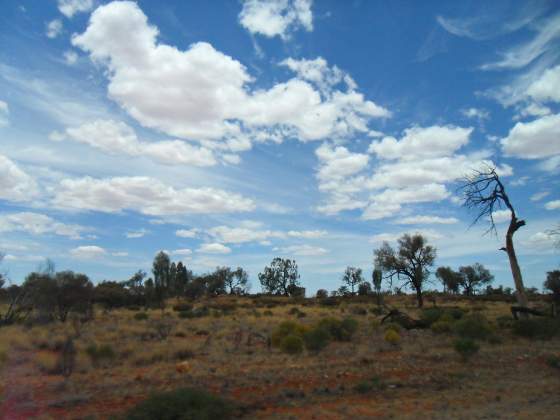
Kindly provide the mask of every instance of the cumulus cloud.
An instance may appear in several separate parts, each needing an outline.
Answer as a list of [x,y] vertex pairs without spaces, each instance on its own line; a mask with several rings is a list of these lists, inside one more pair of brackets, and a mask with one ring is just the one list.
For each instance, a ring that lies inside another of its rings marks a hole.
[[560,65],[559,65],[552,68],[545,70],[541,77],[530,84],[527,90],[527,95],[536,100],[542,102],[552,101],[555,102],[560,102]]
[[0,214],[0,232],[20,231],[35,235],[52,234],[68,237],[72,239],[80,239],[82,232],[90,230],[86,227],[74,224],[66,224],[55,220],[47,215],[31,212],[22,212],[18,213],[8,213]]
[[149,231],[145,229],[142,228],[142,229],[131,231],[126,232],[125,234],[126,238],[132,239],[141,238],[145,236]]
[[80,246],[70,250],[70,255],[77,259],[94,259],[99,258],[104,256],[108,253],[104,248],[94,245],[88,245],[84,246]]
[[507,155],[525,159],[535,159],[551,157],[560,154],[560,113],[553,115],[547,115],[529,122],[518,122],[509,132],[508,136],[501,140],[502,151]]
[[551,193],[548,191],[543,191],[541,192],[540,192],[533,194],[530,198],[531,201],[539,201],[548,196]]
[[407,231],[388,233],[382,233],[374,235],[371,237],[369,242],[375,244],[379,244],[383,242],[395,242],[401,237],[405,234],[411,234],[409,235],[420,234],[429,241],[434,241],[443,238],[443,235],[435,230],[427,229],[428,230]]
[[198,248],[197,252],[201,253],[212,254],[227,254],[231,253],[231,249],[228,247],[222,244],[218,243],[205,243],[207,244],[203,244]]
[[272,250],[282,253],[286,255],[303,256],[319,256],[327,254],[329,251],[325,248],[314,246],[307,244],[300,245],[294,245],[283,247],[277,247]]
[[301,238],[308,239],[316,239],[324,236],[328,233],[323,230],[305,230],[301,231],[291,230],[287,232],[275,230],[260,229],[261,225],[258,223],[242,222],[239,227],[217,226],[208,230],[208,234],[220,242],[225,243],[241,243],[254,242],[267,243],[271,239]]
[[290,33],[300,28],[310,31],[313,30],[312,0],[244,0],[243,7],[239,15],[240,24],[252,34],[259,34],[268,37],[280,36],[283,40],[289,38]]
[[505,209],[503,210],[499,210],[492,212],[492,218],[495,223],[500,223],[509,222],[511,219],[511,214],[510,210]]
[[463,109],[462,108],[461,113],[466,117],[472,119],[476,119],[480,121],[481,123],[484,119],[485,120],[489,119],[490,115],[489,111],[472,107],[471,108]]
[[53,39],[57,37],[62,33],[63,27],[62,21],[59,19],[54,19],[46,24],[46,36],[49,38]]
[[188,229],[190,230],[184,229],[178,229],[180,230],[176,230],[175,234],[177,237],[186,238],[195,238],[198,234],[198,229]]
[[64,134],[55,132],[50,135],[51,140],[58,141],[66,138],[80,143],[87,144],[109,154],[122,154],[135,157],[144,156],[156,162],[168,165],[175,165],[179,164],[201,166],[210,166],[217,164],[212,151],[202,147],[196,147],[180,140],[172,140],[149,142],[139,140],[132,128],[122,122],[111,120],[98,120],[76,127],[71,127],[66,129]]
[[181,256],[186,257],[184,256],[189,256],[192,254],[192,250],[188,249],[177,249],[170,252],[171,255]]
[[417,216],[406,217],[401,219],[397,219],[394,223],[401,224],[409,225],[424,224],[455,224],[459,222],[458,218],[452,217],[446,217],[434,216],[421,215]]
[[157,41],[158,29],[148,23],[147,18],[137,4],[132,2],[113,2],[94,10],[86,31],[73,37],[72,44],[89,53],[91,59],[107,69],[109,95],[143,126],[155,129],[172,136],[202,142],[204,146],[234,152],[250,149],[252,141],[281,141],[285,138],[296,138],[303,141],[318,140],[329,137],[347,137],[357,132],[367,132],[370,119],[389,116],[387,110],[364,98],[350,78],[344,78],[342,91],[332,86],[326,92],[310,81],[297,77],[275,84],[269,89],[252,89],[253,78],[239,61],[217,50],[207,42],[196,42],[183,51]]
[[68,18],[72,18],[75,14],[87,12],[93,9],[94,4],[94,0],[58,0],[58,8],[61,13]]
[[554,201],[550,201],[545,204],[545,208],[548,210],[555,210],[560,209],[560,200],[552,200]]
[[255,207],[253,201],[237,194],[218,189],[208,188],[189,188],[177,189],[151,177],[117,177],[102,179],[87,177],[62,180],[55,193],[53,203],[56,207],[83,210],[92,210],[104,212],[120,212],[124,210],[133,210],[147,215],[158,216],[164,215],[222,213],[252,211]]
[[24,201],[28,201],[38,195],[38,187],[35,180],[21,169],[18,165],[8,158],[6,156],[0,155],[0,199],[19,202]]
[[67,65],[75,65],[78,59],[78,55],[75,51],[69,50],[64,52],[63,57]]

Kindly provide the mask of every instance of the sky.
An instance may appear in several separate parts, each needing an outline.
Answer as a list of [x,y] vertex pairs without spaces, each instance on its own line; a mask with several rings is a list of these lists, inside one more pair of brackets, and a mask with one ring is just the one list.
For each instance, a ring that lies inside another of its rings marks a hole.
[[219,265],[243,266],[249,273],[254,292],[260,291],[257,275],[275,256],[295,259],[307,291],[338,289],[345,266],[359,266],[370,279],[375,248],[406,233],[422,233],[437,250],[436,264],[457,267],[480,262],[496,276],[495,284],[513,287],[507,256],[502,250],[508,212],[496,212],[497,234],[486,234],[487,220],[471,227],[474,214],[463,207],[458,189],[464,176],[487,165],[495,166],[518,213],[527,223],[514,237],[526,286],[541,288],[547,272],[558,268],[559,256],[549,232],[560,223],[560,4],[555,1],[424,1],[342,1],[297,0],[199,1],[3,0],[0,6],[0,251],[6,255],[0,267],[16,284],[48,257],[58,268],[87,273],[94,282],[127,279],[140,268],[149,272],[154,255],[162,249],[197,273],[207,272]]

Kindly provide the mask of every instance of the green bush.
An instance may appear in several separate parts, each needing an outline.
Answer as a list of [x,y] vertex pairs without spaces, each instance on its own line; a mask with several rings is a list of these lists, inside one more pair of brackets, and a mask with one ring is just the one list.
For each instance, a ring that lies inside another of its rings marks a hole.
[[455,320],[457,320],[461,319],[465,315],[465,311],[461,308],[457,307],[452,307],[448,308],[445,308],[444,314],[448,315],[451,317]]
[[288,335],[284,337],[280,343],[280,348],[282,352],[290,354],[298,354],[302,352],[304,347],[304,343],[302,338],[298,335]]
[[501,316],[496,319],[497,326],[501,329],[507,329],[512,328],[515,321],[511,316]]
[[180,303],[173,306],[173,310],[177,312],[181,312],[188,311],[192,310],[192,305],[190,304],[184,303]]
[[493,331],[491,326],[485,317],[479,314],[474,314],[465,317],[455,323],[454,328],[455,333],[462,338],[477,339],[486,339],[492,335]]
[[551,355],[547,357],[546,362],[548,366],[555,368],[560,369],[560,356],[555,355]]
[[444,313],[443,309],[439,308],[428,308],[423,310],[421,316],[421,320],[429,326],[438,321],[443,314]]
[[263,313],[264,316],[273,316],[273,312],[270,310],[265,310]]
[[352,337],[357,330],[358,326],[358,322],[352,318],[347,318],[340,320],[335,318],[329,317],[323,319],[318,322],[318,327],[326,329],[330,334],[334,340],[339,341],[350,341]]
[[331,340],[331,336],[328,330],[324,328],[319,327],[315,327],[304,334],[304,340],[305,346],[308,351],[314,352],[318,352],[327,347]]
[[93,365],[96,366],[103,362],[107,362],[111,361],[116,358],[116,353],[112,346],[108,344],[97,345],[96,343],[92,343],[86,347],[85,351],[91,359]]
[[398,345],[400,341],[400,336],[398,332],[397,332],[393,329],[389,329],[385,332],[384,339],[385,341],[394,346]]
[[449,333],[452,331],[453,327],[452,328],[452,323],[448,321],[441,320],[433,323],[430,328],[434,333],[439,334]]
[[459,338],[454,343],[454,348],[461,356],[464,362],[465,361],[469,360],[472,356],[478,352],[480,348],[477,342],[470,338]]
[[134,319],[137,320],[146,320],[149,318],[149,314],[146,312],[138,312],[134,314]]
[[203,420],[228,419],[233,417],[234,408],[230,403],[219,397],[204,391],[188,388],[182,388],[182,389],[154,394],[128,411],[125,417],[128,420],[151,420],[155,419],[160,420]]
[[271,337],[271,344],[276,347],[279,347],[284,338],[291,335],[302,337],[306,330],[304,326],[293,321],[282,321],[273,331]]
[[362,316],[367,315],[367,309],[361,306],[351,306],[350,309],[350,313],[352,313],[354,315],[358,315]]
[[514,334],[528,338],[549,339],[556,335],[560,334],[560,321],[556,319],[546,318],[532,318],[528,319],[524,319],[516,321],[512,324]]
[[360,382],[354,386],[354,390],[359,393],[363,393],[361,394],[367,393],[373,390],[378,390],[382,389],[386,386],[385,385],[381,380],[379,377],[374,377],[369,380],[367,380]]

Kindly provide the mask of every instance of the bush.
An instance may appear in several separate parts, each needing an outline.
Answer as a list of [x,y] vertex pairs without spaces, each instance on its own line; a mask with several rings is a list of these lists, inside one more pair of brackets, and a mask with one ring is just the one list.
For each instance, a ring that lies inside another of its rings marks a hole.
[[146,312],[138,312],[134,314],[134,319],[137,320],[146,320],[149,318],[149,314]]
[[265,310],[263,313],[264,316],[273,316],[273,312],[270,310]]
[[306,331],[305,327],[293,321],[283,321],[280,325],[273,330],[271,337],[271,344],[276,347],[279,347],[284,338],[291,335],[302,337]]
[[534,318],[530,319],[524,319],[516,321],[512,324],[514,334],[528,338],[549,339],[556,335],[560,334],[560,321],[555,319],[547,318]]
[[465,312],[462,308],[456,307],[452,307],[450,308],[446,308],[445,310],[445,314],[449,315],[451,317],[456,320],[462,319],[465,313]]
[[354,386],[354,390],[359,393],[363,393],[361,394],[367,393],[373,390],[378,390],[382,389],[386,386],[385,385],[381,380],[379,377],[374,377],[369,380],[366,380],[359,383]]
[[450,333],[452,330],[452,326],[451,322],[439,320],[441,321],[434,322],[430,327],[432,331],[433,332],[437,334]]
[[551,355],[547,357],[546,362],[548,366],[555,368],[560,369],[560,356],[555,355]]
[[314,352],[318,352],[327,347],[331,339],[330,333],[324,328],[319,327],[315,327],[304,334],[304,340],[305,346],[308,351]]
[[367,315],[367,311],[364,307],[358,306],[352,306],[350,309],[350,313],[354,314],[355,315]]
[[336,297],[332,296],[322,299],[321,298],[320,304],[324,306],[337,306],[341,303],[340,302]]
[[173,310],[177,312],[181,312],[188,311],[192,310],[192,305],[190,304],[184,303],[180,303],[173,306]]
[[352,338],[358,327],[358,323],[355,319],[351,318],[346,318],[341,320],[334,318],[331,317],[322,319],[318,324],[318,327],[326,329],[330,334],[334,340],[339,341],[350,341]]
[[455,333],[462,338],[477,339],[485,339],[491,336],[493,332],[491,327],[487,320],[484,316],[477,314],[465,317],[456,322],[454,327]]
[[430,326],[437,321],[438,321],[443,314],[444,313],[443,309],[439,308],[428,308],[423,310],[421,316],[421,320],[427,324],[429,326]]
[[386,332],[390,330],[392,330],[398,333],[400,333],[402,328],[399,324],[391,322],[391,323],[384,324],[384,331]]
[[465,362],[471,358],[475,354],[479,351],[479,345],[473,339],[469,338],[463,338],[457,339],[454,343],[454,349],[460,354],[462,358]]
[[85,351],[90,358],[93,365],[98,366],[102,362],[108,362],[113,360],[117,356],[112,346],[108,344],[96,345],[98,344],[94,343],[86,347]]
[[228,402],[221,398],[204,391],[188,388],[182,388],[182,389],[154,394],[128,411],[125,417],[128,420],[150,420],[154,419],[163,420],[189,420],[193,419],[202,420],[227,419],[233,416],[233,406]]
[[304,343],[302,339],[299,335],[289,335],[284,337],[280,343],[280,348],[282,352],[290,354],[298,354],[302,352],[304,347]]
[[323,299],[328,298],[328,291],[324,289],[319,289],[318,291],[317,289],[316,298],[319,299]]
[[400,337],[399,333],[392,329],[388,329],[390,330],[387,330],[384,336],[384,340],[394,346],[398,345],[400,341]]
[[511,316],[501,316],[496,319],[496,322],[499,328],[503,329],[507,329],[512,328],[515,321]]

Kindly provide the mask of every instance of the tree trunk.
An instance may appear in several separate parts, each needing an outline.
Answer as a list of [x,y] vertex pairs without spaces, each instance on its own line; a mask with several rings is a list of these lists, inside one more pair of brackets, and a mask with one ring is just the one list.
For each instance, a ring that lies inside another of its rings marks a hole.
[[506,246],[505,250],[508,256],[513,277],[516,289],[516,298],[519,306],[524,307],[528,307],[528,302],[523,283],[521,271],[517,259],[513,243],[513,235],[519,227],[523,226],[525,222],[521,220],[519,221],[514,217],[511,221],[506,236]]
[[419,308],[422,308],[423,306],[423,298],[421,289],[417,288],[416,290],[418,305]]

